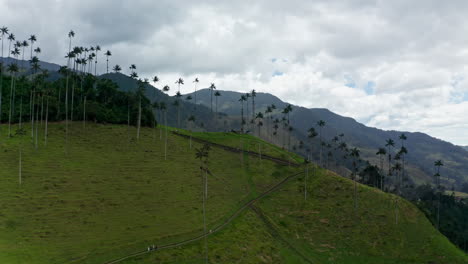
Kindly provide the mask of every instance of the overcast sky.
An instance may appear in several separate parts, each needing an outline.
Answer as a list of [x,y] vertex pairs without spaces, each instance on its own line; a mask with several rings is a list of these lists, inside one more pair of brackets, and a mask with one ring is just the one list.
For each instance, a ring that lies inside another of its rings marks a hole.
[[[131,0],[124,1],[114,0],[40,0],[0,0],[0,26],[6,25],[20,40],[27,39],[31,33],[38,36],[37,46],[42,48],[41,60],[64,64],[68,43],[67,33],[72,28],[76,34],[72,45],[89,46],[99,44],[103,50],[109,50],[114,54],[110,59],[110,65],[120,64],[126,73],[131,62],[137,65],[139,75],[150,78],[157,74],[163,83],[175,88],[174,81],[180,76],[187,81],[181,90],[185,93],[193,90],[192,79],[198,75],[203,88],[214,82],[220,90],[248,91],[253,89],[274,94],[283,100],[306,107],[323,107],[339,114],[352,117],[367,125],[380,128],[423,132],[459,145],[468,145],[468,1],[412,0],[373,1],[369,0],[340,1],[316,0],[199,1]],[[105,72],[105,59],[101,52],[99,73]]]

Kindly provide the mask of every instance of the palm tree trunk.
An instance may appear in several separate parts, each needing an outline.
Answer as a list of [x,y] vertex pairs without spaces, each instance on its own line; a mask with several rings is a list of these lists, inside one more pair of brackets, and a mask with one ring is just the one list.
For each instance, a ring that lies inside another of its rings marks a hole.
[[35,94],[35,90],[32,90],[31,93],[30,105],[30,109],[31,127],[31,138],[33,141],[34,135],[34,116]]
[[[206,196],[207,195],[203,194],[203,199],[202,197],[203,203],[203,232],[205,236],[204,237],[205,256],[205,263],[208,263],[208,256],[207,243],[207,239],[206,234],[207,236],[206,223],[206,205],[205,207],[206,200]],[[202,180],[203,178],[206,182],[207,177],[206,176],[206,170],[205,173],[205,177],[203,177],[203,169],[202,172]]]
[[42,95],[41,98],[41,114],[40,123],[42,128],[43,124],[43,120],[44,106],[44,102],[43,98],[44,99]]
[[76,81],[72,80],[71,102],[70,117],[70,125],[72,125],[73,121],[74,105],[74,94],[75,86],[75,82]]
[[19,129],[23,128],[22,127],[22,97],[20,97],[20,108],[19,123]]
[[165,123],[165,145],[164,150],[165,160],[167,160],[167,134],[168,136],[167,129],[167,110],[164,111]]
[[86,122],[86,98],[87,100],[86,96],[84,96],[83,111],[83,127],[85,130]]
[[[39,113],[39,109],[36,109],[36,115],[35,130],[36,130],[35,133],[35,147],[37,150],[38,146],[38,130],[39,124],[38,126]],[[39,108],[39,106],[36,107]]]
[[49,97],[48,95],[46,102],[46,112],[45,123],[44,140],[45,146],[47,146],[48,130],[48,123],[49,107]]
[[138,117],[137,132],[137,140],[139,140],[140,134],[141,118],[141,94],[139,97],[139,102]]
[[10,138],[11,136],[11,127],[12,111],[13,97],[14,81],[14,74],[12,74],[11,81],[10,98],[10,103],[9,120],[9,130],[8,134]]
[[19,154],[19,185],[23,184],[22,183],[22,148],[21,143],[20,141]]

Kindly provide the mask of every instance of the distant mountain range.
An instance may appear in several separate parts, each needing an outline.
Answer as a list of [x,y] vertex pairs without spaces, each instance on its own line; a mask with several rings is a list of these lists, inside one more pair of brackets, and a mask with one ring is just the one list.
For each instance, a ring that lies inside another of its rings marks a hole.
[[[394,140],[398,149],[402,145],[398,137],[404,132],[408,139],[404,143],[409,152],[407,158],[409,175],[416,184],[433,183],[434,168],[433,164],[435,160],[442,159],[446,165],[441,169],[442,179],[447,188],[453,187],[458,188],[464,182],[468,181],[468,156],[467,147],[463,148],[419,132],[389,131],[368,127],[351,118],[338,115],[326,109],[314,108],[310,109],[299,106],[294,106],[290,116],[291,123],[294,129],[292,133],[294,137],[293,141],[309,142],[306,131],[313,126],[317,129],[317,121],[322,120],[326,122],[323,132],[324,139],[329,141],[338,134],[343,133],[345,141],[350,145],[360,148],[362,156],[375,164],[379,163],[375,153],[379,147],[384,147],[386,139],[390,138]],[[220,91],[222,95],[218,99],[218,110],[239,118],[241,110],[241,104],[238,100],[242,94],[237,92],[227,91]],[[268,93],[258,93],[255,99],[255,112],[264,112],[269,105],[273,104],[277,107],[276,116],[281,117],[280,111],[289,104]],[[197,91],[197,102],[210,108],[210,92],[207,88]],[[250,98],[247,106],[244,102],[244,113],[251,115],[252,103]],[[306,155],[304,150],[296,149],[296,151]],[[317,141],[314,148],[319,148]],[[213,106],[216,100],[213,95]]]

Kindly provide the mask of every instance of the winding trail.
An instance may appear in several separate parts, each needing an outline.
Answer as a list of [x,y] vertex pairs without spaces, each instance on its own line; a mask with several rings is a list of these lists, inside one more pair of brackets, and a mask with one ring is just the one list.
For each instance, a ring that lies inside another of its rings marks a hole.
[[[266,159],[282,165],[287,165],[295,167],[299,167],[300,165],[298,163],[275,157],[270,156],[266,154],[261,154],[257,152],[245,150],[216,143],[208,141],[203,139],[197,138],[192,136],[192,141],[195,141],[201,143],[208,144],[212,146],[218,147],[230,152],[238,153],[243,152],[252,156],[258,157],[262,159]],[[191,136],[187,135],[174,131],[172,131],[173,134],[182,137],[189,139],[190,137]]]
[[305,261],[308,263],[313,263],[311,260],[302,253],[286,239],[283,237],[266,216],[262,210],[258,207],[252,204],[250,207],[251,208],[253,212],[255,212],[262,222],[265,224],[269,231],[272,236],[275,237],[280,240]]
[[220,231],[234,220],[241,213],[247,209],[251,206],[256,202],[262,199],[282,186],[290,180],[303,173],[304,172],[298,172],[287,177],[273,186],[272,187],[255,198],[247,202],[233,213],[230,217],[220,224],[211,230],[211,232],[202,234],[188,239],[177,242],[164,245],[158,245],[157,250],[153,251],[144,250],[127,255],[117,259],[106,262],[104,264],[111,264],[118,263],[125,260],[142,255],[157,251],[163,249],[168,249],[177,247],[191,243],[199,240],[209,236]]

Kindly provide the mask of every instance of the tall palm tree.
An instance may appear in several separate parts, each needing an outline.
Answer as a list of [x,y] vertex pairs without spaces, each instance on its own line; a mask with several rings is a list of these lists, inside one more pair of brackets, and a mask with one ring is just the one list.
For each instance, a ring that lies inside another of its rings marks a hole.
[[254,120],[255,116],[255,98],[257,95],[257,94],[254,88],[251,92],[252,102],[252,117]]
[[241,102],[241,131],[243,134],[244,130],[244,126],[245,122],[244,117],[244,101],[246,101],[247,100],[245,95],[241,95],[240,100],[239,98],[239,102]]
[[402,170],[401,179],[402,181],[404,177],[405,179],[405,156],[408,152],[406,148],[404,143],[407,139],[406,135],[403,132],[399,137],[399,138],[401,142],[401,147],[399,152],[397,153],[401,156],[402,162]]
[[65,148],[67,152],[68,150],[68,100],[68,91],[70,74],[72,74],[71,65],[71,60],[75,58],[76,54],[71,50],[72,38],[74,38],[75,34],[73,30],[72,30],[68,32],[69,42],[69,51],[66,57],[68,58],[67,63],[67,69],[68,67],[66,81],[65,109],[66,116],[65,120],[66,126],[66,141]]
[[269,124],[270,126],[269,121],[270,117],[268,116],[272,113],[272,109],[271,106],[267,106],[267,107],[264,113],[265,113],[266,124],[267,134],[267,139],[271,138],[270,137],[270,129]]
[[97,76],[97,70],[98,56],[98,52],[101,51],[101,48],[98,44],[95,48],[95,52],[96,50],[95,55],[96,53],[95,60],[95,76]]
[[210,105],[211,113],[214,111],[212,111],[213,109],[213,90],[217,89],[216,88],[215,84],[213,83],[212,82],[209,88],[210,90]]
[[142,107],[141,102],[142,104],[142,98],[144,95],[145,90],[145,86],[148,84],[148,80],[147,79],[143,80],[139,79],[138,82],[138,87],[137,92],[139,103],[138,111],[137,130],[137,140],[139,140],[140,136],[141,123]]
[[22,65],[23,71],[26,71],[26,68],[24,66],[24,62],[25,62],[24,58],[25,54],[25,48],[29,46],[29,44],[25,39],[22,43],[21,41],[22,53]]
[[434,166],[438,169],[436,169],[437,171],[435,175],[434,175],[436,179],[437,192],[438,196],[437,209],[437,229],[439,229],[440,225],[440,204],[441,196],[440,177],[440,167],[444,166],[443,162],[442,160],[438,160],[434,162]]
[[214,93],[215,99],[215,112],[218,113],[218,97],[222,95],[221,94],[219,91],[217,91]]
[[184,85],[184,80],[182,78],[178,78],[180,79],[176,80],[175,84],[179,85],[178,86],[178,91],[180,94],[180,85]]
[[10,103],[9,122],[9,130],[8,134],[10,138],[11,136],[11,128],[12,114],[13,108],[12,110],[13,103],[13,99],[14,101],[13,95],[15,80],[16,73],[18,72],[18,67],[15,62],[11,64],[9,64],[7,69],[12,77],[10,83],[11,83],[10,96]]
[[8,52],[8,58],[10,58],[11,52],[11,45],[14,40],[15,42],[15,35],[12,33],[11,32],[8,36],[9,43]]
[[360,155],[360,150],[356,148],[352,148],[351,151],[350,156],[353,157],[353,173],[352,173],[354,184],[354,205],[355,211],[357,208],[357,183],[356,179],[357,173],[357,160],[359,159]]
[[199,81],[198,77],[194,79],[193,83],[195,83],[194,88],[194,102],[196,108],[197,102],[196,96],[197,90],[197,88]]
[[381,178],[381,187],[380,185],[381,190],[384,190],[384,175],[383,177],[384,170],[383,168],[384,158],[386,155],[387,154],[385,148],[379,148],[376,154],[377,155],[378,155],[380,160]]
[[[1,125],[2,117],[2,100],[3,82],[3,65],[4,64],[0,63],[0,123]],[[2,42],[1,47],[1,57],[4,58],[4,36],[7,35],[8,35],[9,30],[7,27],[3,26],[0,30],[1,38]]]
[[112,54],[108,49],[106,52],[106,54],[105,52],[107,67],[106,65],[107,73],[109,72],[109,57],[113,55]]
[[[309,154],[307,158],[307,162],[306,175],[304,185],[304,193],[305,201],[307,198],[307,187],[308,171],[309,167],[308,163],[310,162]],[[312,140],[318,135],[316,131],[315,132],[315,128],[311,127],[312,128],[308,129],[308,137],[311,141]]]
[[392,149],[395,145],[394,140],[390,138],[386,140],[385,148],[386,147],[387,147],[388,161],[388,177],[391,177],[392,175],[392,162],[391,147]]
[[179,129],[181,127],[180,122],[180,110],[181,104],[180,99],[182,96],[182,94],[178,91],[175,96],[176,97],[176,101],[174,102],[174,106],[178,107],[177,108],[177,125]]
[[[164,113],[165,131],[165,160],[167,160],[167,134],[168,136],[167,129],[167,108],[165,103],[163,102],[161,102],[160,105],[161,111],[165,112]],[[167,85],[166,84],[163,88],[163,92],[166,93],[168,93],[170,89],[171,88]]]
[[320,162],[321,166],[323,166],[322,159],[322,141],[323,143],[322,138],[322,129],[326,124],[326,122],[322,120],[319,120],[317,123],[318,127],[319,125],[320,142]]
[[30,41],[31,45],[30,44],[31,48],[31,60],[33,56],[33,46],[35,41],[36,43],[37,39],[35,35],[31,35],[29,39],[28,40]]
[[119,73],[122,69],[120,65],[116,64],[113,68],[113,70],[115,73]]
[[263,119],[264,117],[262,112],[258,112],[256,116],[255,117],[256,120],[258,120],[257,127],[258,125],[258,137],[260,138],[261,131],[260,130],[262,125],[263,127]]

